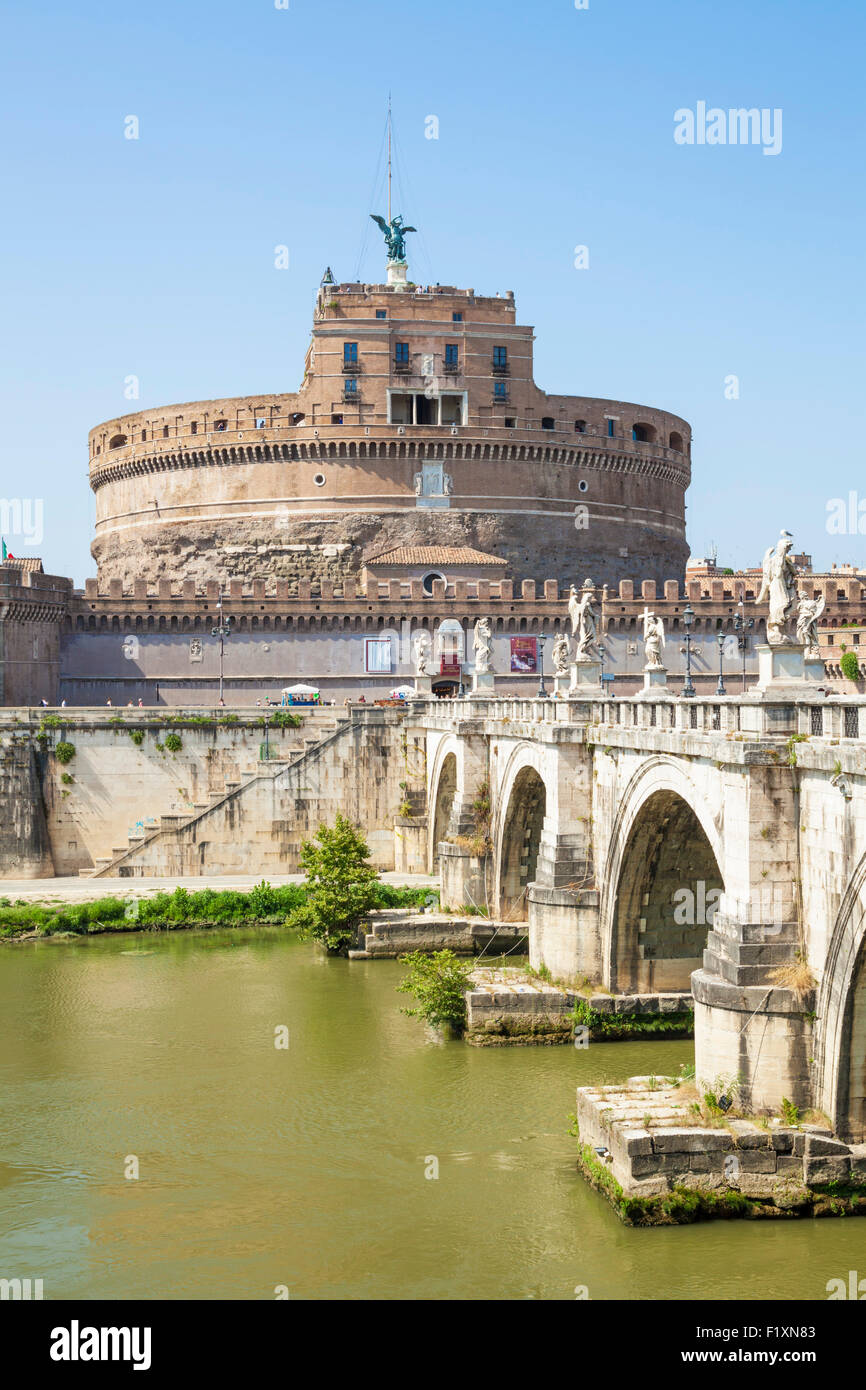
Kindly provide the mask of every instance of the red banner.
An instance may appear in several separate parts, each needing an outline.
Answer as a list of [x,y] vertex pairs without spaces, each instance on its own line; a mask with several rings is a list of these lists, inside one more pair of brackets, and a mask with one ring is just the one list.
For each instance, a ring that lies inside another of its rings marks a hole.
[[533,637],[514,637],[510,638],[511,656],[510,668],[512,672],[534,673],[537,669],[537,639]]

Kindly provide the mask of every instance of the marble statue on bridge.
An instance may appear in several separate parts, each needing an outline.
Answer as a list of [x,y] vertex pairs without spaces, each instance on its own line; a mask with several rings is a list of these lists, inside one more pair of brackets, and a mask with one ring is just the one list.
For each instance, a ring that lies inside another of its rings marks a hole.
[[661,618],[645,607],[643,615],[643,638],[645,646],[645,670],[659,670],[664,669],[661,659],[661,652],[665,645],[664,625]]
[[769,614],[767,622],[767,640],[770,645],[798,645],[801,639],[791,628],[797,619],[796,607],[797,603],[796,567],[789,553],[793,543],[792,533],[783,530],[777,543],[766,551],[763,562],[762,585],[756,601],[760,603],[769,599]]
[[576,640],[575,663],[595,662],[601,659],[598,640],[598,614],[593,605],[595,594],[595,586],[590,578],[586,578],[580,592],[571,584],[568,609],[572,630],[572,635]]

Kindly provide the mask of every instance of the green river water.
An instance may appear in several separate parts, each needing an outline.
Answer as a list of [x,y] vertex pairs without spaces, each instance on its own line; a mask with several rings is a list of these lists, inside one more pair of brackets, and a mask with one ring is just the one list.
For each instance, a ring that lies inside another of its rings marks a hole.
[[[0,948],[0,1133],[0,1277],[43,1278],[44,1298],[271,1299],[282,1284],[294,1299],[571,1299],[582,1285],[592,1299],[824,1299],[827,1280],[866,1266],[866,1220],[856,1219],[708,1223],[679,1229],[627,1229],[574,1169],[574,1142],[566,1133],[576,1086],[650,1072],[669,1073],[693,1056],[691,1043],[612,1043],[576,1048],[476,1048],[435,1039],[421,1023],[400,1014],[399,963],[335,961],[289,935],[262,930],[105,937],[11,945]],[[289,1028],[289,1050],[274,1048],[274,1029]],[[139,1180],[123,1176],[128,1154],[139,1159]],[[424,1178],[430,1156],[438,1158],[439,1178]]]

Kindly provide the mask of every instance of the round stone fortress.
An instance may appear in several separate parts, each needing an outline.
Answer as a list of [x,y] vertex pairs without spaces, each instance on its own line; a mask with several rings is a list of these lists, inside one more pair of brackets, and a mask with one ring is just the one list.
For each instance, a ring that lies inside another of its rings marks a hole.
[[458,288],[324,283],[319,292],[302,384],[297,392],[185,403],[126,415],[97,426],[89,436],[90,480],[96,499],[95,557],[101,582],[120,580],[266,578],[342,580],[379,561],[464,547],[501,560],[517,579],[574,581],[590,574],[597,583],[682,577],[687,557],[684,497],[690,478],[690,428],[685,420],[658,409],[611,400],[545,394],[533,381],[533,329],[516,323],[514,295],[483,297]]

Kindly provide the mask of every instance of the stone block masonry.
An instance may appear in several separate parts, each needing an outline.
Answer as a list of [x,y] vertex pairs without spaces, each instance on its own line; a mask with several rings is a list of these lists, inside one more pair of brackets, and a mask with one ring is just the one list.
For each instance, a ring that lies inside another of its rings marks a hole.
[[605,1194],[624,1221],[640,1225],[675,1224],[709,1216],[766,1216],[866,1214],[866,1145],[849,1145],[834,1138],[830,1129],[818,1124],[786,1124],[777,1119],[724,1118],[709,1121],[694,1114],[694,1087],[667,1078],[636,1076],[621,1085],[577,1089],[577,1136],[579,1140],[579,1164],[588,1179]]

